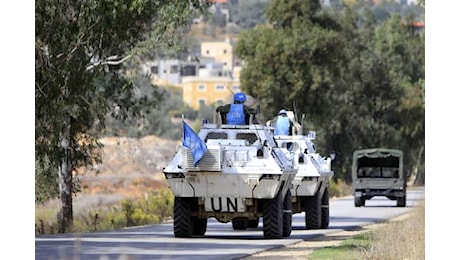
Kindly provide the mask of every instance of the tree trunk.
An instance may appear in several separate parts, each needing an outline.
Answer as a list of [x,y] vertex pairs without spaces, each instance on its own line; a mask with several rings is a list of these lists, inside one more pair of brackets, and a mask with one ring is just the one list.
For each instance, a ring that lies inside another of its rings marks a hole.
[[60,197],[61,207],[57,217],[58,223],[58,232],[63,233],[67,232],[73,223],[73,216],[72,193],[72,172],[70,140],[70,120],[69,118],[65,132],[61,141],[61,147],[64,152],[59,170],[59,183]]
[[415,176],[414,185],[419,186],[423,186],[425,183],[425,172],[419,172],[419,168],[424,152],[424,146],[422,146],[419,151],[419,152],[416,165],[415,164],[414,170]]

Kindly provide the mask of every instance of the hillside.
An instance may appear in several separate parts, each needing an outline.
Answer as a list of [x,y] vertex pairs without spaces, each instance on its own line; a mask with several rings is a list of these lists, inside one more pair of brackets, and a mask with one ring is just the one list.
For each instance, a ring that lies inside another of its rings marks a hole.
[[78,212],[84,209],[89,209],[97,206],[118,204],[123,198],[140,196],[144,195],[153,190],[168,187],[163,175],[162,170],[176,150],[176,146],[180,144],[180,140],[175,141],[163,139],[155,136],[148,136],[139,139],[122,137],[120,138],[110,137],[99,140],[104,146],[102,152],[102,159],[103,163],[91,169],[80,169],[78,175],[81,179],[82,188],[82,192],[77,194],[74,198],[74,211]]

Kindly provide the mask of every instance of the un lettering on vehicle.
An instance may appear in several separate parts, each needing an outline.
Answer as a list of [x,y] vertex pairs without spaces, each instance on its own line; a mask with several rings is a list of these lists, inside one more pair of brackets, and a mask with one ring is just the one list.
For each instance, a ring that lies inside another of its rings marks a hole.
[[243,203],[243,199],[241,198],[225,197],[212,197],[210,198],[206,198],[205,201],[205,211],[220,212],[245,212],[245,207]]

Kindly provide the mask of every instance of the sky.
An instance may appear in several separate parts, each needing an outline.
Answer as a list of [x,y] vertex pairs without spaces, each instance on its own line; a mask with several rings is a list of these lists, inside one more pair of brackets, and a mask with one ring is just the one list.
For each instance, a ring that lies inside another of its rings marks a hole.
[[[458,29],[459,1],[433,1],[427,0],[426,5],[426,53],[426,179],[426,259],[438,258],[443,255],[450,256],[456,253],[456,240],[445,237],[453,231],[459,232],[457,223],[460,213],[455,213],[457,193],[460,188],[460,171],[457,165],[459,158],[455,148],[460,144],[458,134],[460,129],[459,118],[459,101],[460,73],[459,58],[460,38],[456,32]],[[15,239],[20,247],[4,246],[0,254],[14,255],[16,259],[32,259],[35,245],[34,240],[34,179],[32,175],[34,171],[34,93],[31,88],[34,83],[34,5],[26,6],[23,1],[6,1],[0,9],[2,39],[0,46],[2,60],[1,64],[2,88],[0,99],[2,126],[0,130],[3,145],[1,160],[3,177],[0,183],[2,213],[0,219],[3,234],[10,242]]]

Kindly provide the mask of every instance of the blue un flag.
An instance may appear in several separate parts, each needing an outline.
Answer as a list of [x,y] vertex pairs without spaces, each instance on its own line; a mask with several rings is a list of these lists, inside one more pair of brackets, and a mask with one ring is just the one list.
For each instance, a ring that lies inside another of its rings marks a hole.
[[202,140],[200,138],[191,127],[186,124],[185,121],[181,121],[183,122],[184,135],[183,136],[183,146],[190,149],[191,152],[194,160],[194,166],[196,167],[199,162],[203,156],[204,156],[207,151],[206,143]]

